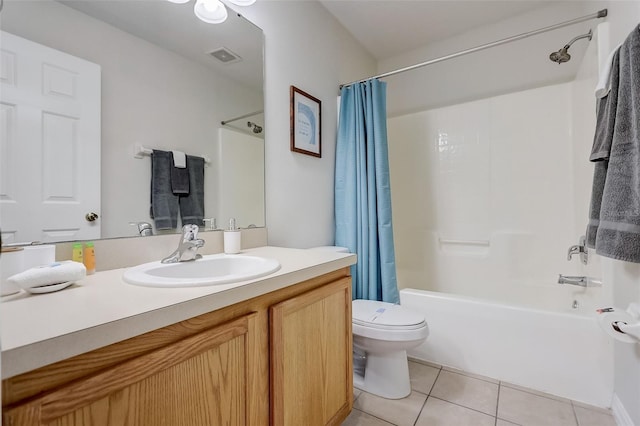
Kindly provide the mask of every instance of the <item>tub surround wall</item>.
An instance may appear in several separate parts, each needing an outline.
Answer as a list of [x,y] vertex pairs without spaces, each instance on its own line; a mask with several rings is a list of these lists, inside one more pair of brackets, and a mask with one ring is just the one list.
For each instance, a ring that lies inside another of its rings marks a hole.
[[[591,191],[594,166],[588,160],[590,154],[595,131],[595,111],[596,99],[594,95],[594,89],[598,83],[600,63],[606,60],[610,52],[610,36],[611,24],[607,22],[600,22],[594,30],[594,36],[588,46],[575,79],[571,84],[571,124],[572,146],[572,169],[573,177],[572,188],[574,208],[574,215],[573,219],[575,236],[585,235],[591,196]],[[590,251],[589,265],[578,264],[578,275],[585,275],[602,279],[601,257]],[[608,305],[612,303],[612,293],[610,284],[604,286],[599,304]]]
[[557,274],[576,275],[579,269],[578,258],[568,263],[566,259],[567,248],[578,241],[574,225],[573,168],[590,169],[588,161],[572,167],[571,106],[572,83],[564,83],[388,119],[391,179],[399,286],[449,292],[554,310],[569,310],[573,300],[593,305],[600,290],[557,285]]

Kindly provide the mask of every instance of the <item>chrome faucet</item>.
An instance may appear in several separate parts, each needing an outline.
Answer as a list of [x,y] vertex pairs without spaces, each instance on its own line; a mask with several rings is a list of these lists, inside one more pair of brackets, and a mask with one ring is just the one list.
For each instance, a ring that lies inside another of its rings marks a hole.
[[570,246],[568,250],[567,257],[568,262],[572,259],[573,255],[578,254],[580,259],[581,263],[585,265],[588,263],[588,254],[586,246],[586,236],[580,236],[579,244]]
[[136,226],[139,234],[141,236],[152,236],[153,234],[152,225],[147,222],[129,222],[129,225]]
[[588,285],[588,278],[585,276],[567,276],[560,274],[558,278],[558,283],[561,284],[566,284],[575,285],[583,287],[587,287]]
[[182,236],[177,249],[170,255],[162,260],[161,263],[173,263],[197,260],[198,259],[203,258],[196,250],[204,245],[205,241],[201,239],[197,239],[197,234],[199,229],[197,225],[193,224],[188,224],[183,226],[182,231]]

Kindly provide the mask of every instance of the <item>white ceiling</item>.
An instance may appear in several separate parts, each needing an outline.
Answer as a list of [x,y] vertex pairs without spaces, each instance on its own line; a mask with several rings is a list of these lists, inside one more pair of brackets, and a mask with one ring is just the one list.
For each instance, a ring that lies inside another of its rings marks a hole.
[[502,20],[536,9],[549,6],[550,1],[510,0],[491,1],[479,0],[443,0],[439,1],[425,0],[320,0],[327,10],[378,60],[386,59],[431,43],[452,37],[476,28],[496,23]]

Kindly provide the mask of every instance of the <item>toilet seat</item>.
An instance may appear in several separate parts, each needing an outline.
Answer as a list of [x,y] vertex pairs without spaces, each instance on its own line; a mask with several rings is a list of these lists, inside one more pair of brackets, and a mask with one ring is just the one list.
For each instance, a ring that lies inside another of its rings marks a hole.
[[380,340],[395,341],[410,341],[424,339],[428,336],[428,326],[423,316],[399,305],[385,302],[374,301],[357,299],[352,302],[352,325],[354,335]]

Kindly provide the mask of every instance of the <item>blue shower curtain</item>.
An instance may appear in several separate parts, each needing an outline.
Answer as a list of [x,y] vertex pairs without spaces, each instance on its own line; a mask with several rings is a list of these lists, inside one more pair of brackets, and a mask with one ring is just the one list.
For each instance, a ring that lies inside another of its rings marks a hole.
[[342,88],[338,134],[336,152],[335,197],[336,245],[346,247],[358,256],[358,263],[352,267],[353,298],[399,303],[399,297],[397,285],[392,219],[386,121],[386,84],[376,79]]

